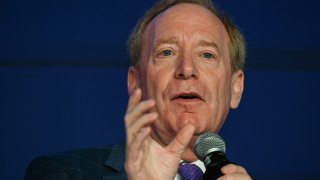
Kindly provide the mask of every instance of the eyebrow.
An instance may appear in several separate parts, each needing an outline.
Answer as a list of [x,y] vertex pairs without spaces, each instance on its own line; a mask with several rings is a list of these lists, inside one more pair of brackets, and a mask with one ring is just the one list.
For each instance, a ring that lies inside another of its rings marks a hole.
[[178,38],[176,37],[168,37],[170,38],[162,39],[161,39],[156,42],[156,46],[159,46],[161,44],[178,44]]
[[[162,44],[178,44],[178,38],[176,37],[168,37],[170,38],[160,39],[156,42],[156,47]],[[215,42],[203,40],[200,40],[198,45],[205,47],[212,47],[216,49],[219,54],[220,54],[220,50],[218,45]]]
[[218,52],[220,55],[220,51],[218,45],[214,42],[212,42],[204,40],[200,40],[199,45],[202,46],[207,47],[211,47],[215,48]]

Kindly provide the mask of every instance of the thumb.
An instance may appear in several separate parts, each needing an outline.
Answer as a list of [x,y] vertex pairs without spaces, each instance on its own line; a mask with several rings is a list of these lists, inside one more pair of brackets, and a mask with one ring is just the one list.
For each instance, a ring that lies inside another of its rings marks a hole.
[[188,145],[190,141],[193,136],[195,129],[194,125],[190,124],[186,124],[188,125],[184,126],[176,136],[167,147],[166,147],[168,151],[175,153],[180,157],[183,153]]

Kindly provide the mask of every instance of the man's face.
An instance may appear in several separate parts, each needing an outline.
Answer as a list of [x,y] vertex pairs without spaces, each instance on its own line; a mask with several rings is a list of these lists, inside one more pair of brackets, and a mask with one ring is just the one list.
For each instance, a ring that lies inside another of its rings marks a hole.
[[242,70],[232,74],[230,62],[229,43],[229,38],[225,28],[219,19],[209,11],[201,6],[189,4],[179,4],[165,11],[152,20],[145,31],[141,62],[139,69],[131,67],[129,71],[128,86],[129,84],[129,92],[138,87],[142,89],[143,99],[154,99],[156,103],[155,110],[159,113],[159,118],[154,124],[152,134],[153,138],[163,145],[167,145],[171,140],[179,131],[183,127],[188,123],[192,123],[196,128],[196,136],[204,132],[218,132],[227,116],[230,107],[236,108],[240,100],[243,83],[243,75]]

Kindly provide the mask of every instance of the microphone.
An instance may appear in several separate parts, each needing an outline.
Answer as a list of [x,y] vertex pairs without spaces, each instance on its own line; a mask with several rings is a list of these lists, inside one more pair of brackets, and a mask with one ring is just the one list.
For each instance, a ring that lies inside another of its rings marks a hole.
[[203,180],[215,180],[221,176],[223,175],[221,171],[221,168],[226,165],[231,163],[232,162],[228,161],[225,155],[225,143],[222,138],[218,135],[213,133],[207,132],[199,136],[195,144],[195,153],[198,158],[205,163],[206,170],[203,176]]

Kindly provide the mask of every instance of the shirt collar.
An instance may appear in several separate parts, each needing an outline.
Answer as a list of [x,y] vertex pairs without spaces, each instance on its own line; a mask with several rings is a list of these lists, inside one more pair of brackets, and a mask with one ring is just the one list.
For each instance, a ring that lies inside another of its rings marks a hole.
[[[205,166],[203,162],[199,160],[197,160],[195,161],[190,163],[190,164],[194,164],[198,166],[204,173],[206,170]],[[186,161],[185,163],[182,159],[180,162],[180,164],[182,164],[186,163]]]

